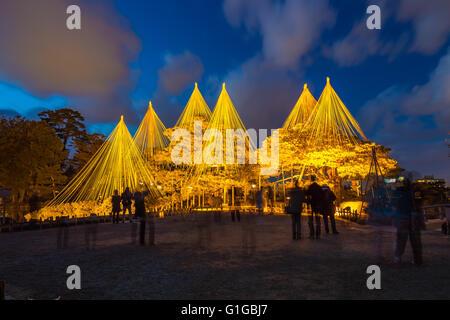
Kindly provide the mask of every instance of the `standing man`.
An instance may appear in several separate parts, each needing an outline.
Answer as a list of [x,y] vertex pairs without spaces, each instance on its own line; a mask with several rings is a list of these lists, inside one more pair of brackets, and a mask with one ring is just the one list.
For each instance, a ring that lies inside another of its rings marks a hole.
[[[324,200],[324,193],[322,189],[315,181],[316,180],[315,176],[311,176],[312,183],[307,190],[307,194],[311,208],[311,212],[308,216],[308,221],[310,233],[309,239],[320,239],[320,213]],[[314,219],[316,223],[316,227],[314,230]]]
[[298,180],[295,180],[293,188],[288,189],[287,196],[288,201],[289,201],[288,205],[286,209],[286,213],[291,214],[292,222],[292,228],[293,240],[301,240],[301,215],[303,207],[303,203],[305,202],[305,194],[303,189],[298,186]]
[[127,209],[128,210],[130,217],[130,223],[132,220],[132,210],[131,212],[132,199],[133,195],[131,193],[128,186],[125,190],[121,195],[123,210],[123,224],[125,221],[125,217]]
[[146,214],[145,203],[144,198],[146,194],[138,191],[136,191],[133,197],[135,202],[134,201],[135,211],[135,215],[140,221],[140,234],[139,239],[140,245],[145,245],[145,232],[146,218]]
[[113,224],[115,223],[119,223],[119,214],[121,210],[120,204],[121,200],[121,198],[118,194],[118,190],[114,190],[114,194],[112,197],[112,220]]
[[329,234],[328,217],[330,218],[332,230],[333,234],[339,234],[339,233],[336,228],[335,217],[334,218],[335,211],[335,207],[334,202],[336,199],[336,197],[332,190],[326,185],[322,185],[322,189],[324,193],[324,200],[323,204],[324,206],[322,211],[325,230],[327,234]]

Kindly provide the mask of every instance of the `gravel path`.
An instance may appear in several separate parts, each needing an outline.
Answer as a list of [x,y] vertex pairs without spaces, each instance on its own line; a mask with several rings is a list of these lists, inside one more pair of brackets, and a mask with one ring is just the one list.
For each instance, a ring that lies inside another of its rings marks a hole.
[[[213,215],[202,215],[174,216],[156,220],[156,247],[131,245],[131,224],[101,224],[97,226],[97,240],[95,249],[87,250],[85,243],[85,233],[95,227],[84,225],[70,227],[68,249],[56,249],[57,229],[52,229],[0,234],[0,280],[5,280],[7,295],[19,299],[51,299],[59,296],[63,299],[450,299],[450,238],[432,230],[423,233],[424,253],[425,264],[419,268],[406,264],[400,267],[391,266],[388,262],[380,265],[382,274],[382,290],[368,290],[366,286],[366,267],[375,263],[375,228],[338,221],[338,228],[341,234],[324,236],[321,240],[312,240],[305,238],[299,241],[291,241],[290,216],[242,216],[241,222],[231,222],[229,215],[223,215],[220,224],[213,220]],[[66,267],[74,264],[80,266],[82,273],[82,290],[68,290],[66,286]],[[387,227],[382,230],[384,256],[391,261],[393,232]],[[411,261],[411,249],[408,245],[404,260]],[[302,226],[305,235],[308,227],[304,216]]]

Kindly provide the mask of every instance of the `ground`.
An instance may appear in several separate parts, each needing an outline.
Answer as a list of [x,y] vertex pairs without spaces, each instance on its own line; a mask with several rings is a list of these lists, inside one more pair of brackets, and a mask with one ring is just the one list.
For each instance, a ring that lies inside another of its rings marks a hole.
[[[51,299],[59,296],[63,299],[450,299],[450,238],[435,230],[424,231],[422,235],[424,250],[424,266],[418,267],[407,264],[397,267],[391,265],[394,234],[390,227],[382,227],[382,252],[387,261],[381,264],[381,290],[367,290],[367,266],[377,263],[375,255],[375,227],[357,225],[349,222],[338,221],[339,235],[325,235],[319,240],[307,239],[306,216],[302,220],[303,238],[299,241],[292,241],[289,216],[242,216],[241,222],[232,222],[229,215],[223,215],[220,222],[215,221],[211,214],[173,216],[155,220],[156,246],[142,246],[131,244],[131,224],[97,224],[97,241],[94,249],[87,250],[85,243],[85,233],[93,226],[85,225],[70,227],[68,249],[56,249],[57,229],[50,229],[0,234],[1,253],[0,278],[5,281],[7,295],[16,299]],[[66,286],[66,268],[70,265],[78,265],[81,269],[81,290],[68,290]],[[405,263],[411,261],[411,249],[409,243],[404,258]]]

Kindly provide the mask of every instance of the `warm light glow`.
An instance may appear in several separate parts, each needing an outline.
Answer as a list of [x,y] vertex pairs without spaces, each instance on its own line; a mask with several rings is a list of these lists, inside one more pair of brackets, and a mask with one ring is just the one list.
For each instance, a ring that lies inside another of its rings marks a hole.
[[48,206],[54,206],[70,202],[77,202],[93,200],[98,201],[102,201],[110,198],[113,194],[114,190],[118,190],[120,195],[128,186],[132,192],[139,190],[149,190],[152,196],[156,196],[160,194],[152,185],[153,178],[147,168],[123,120],[123,115],[120,121],[108,138],[90,160],[59,194],[46,205]]
[[317,102],[308,89],[306,84],[304,84],[304,88],[296,104],[283,125],[283,129],[291,129],[298,126],[302,126],[308,119]]
[[211,117],[211,112],[203,97],[200,92],[198,88],[197,83],[195,83],[195,87],[184,109],[175,126],[175,127],[179,127],[187,129],[190,129],[194,122],[194,120],[198,120],[209,121]]
[[310,134],[310,142],[313,144],[319,144],[325,140],[327,140],[329,144],[341,143],[345,143],[349,140],[354,143],[357,143],[358,139],[368,140],[367,139],[356,120],[355,120],[330,84],[330,80],[327,76],[327,82],[323,91],[304,128]]
[[155,153],[165,148],[170,142],[168,137],[164,135],[166,129],[164,125],[159,118],[154,110],[150,100],[148,109],[138,129],[135,134],[134,139],[135,144],[141,152],[145,160],[152,159]]

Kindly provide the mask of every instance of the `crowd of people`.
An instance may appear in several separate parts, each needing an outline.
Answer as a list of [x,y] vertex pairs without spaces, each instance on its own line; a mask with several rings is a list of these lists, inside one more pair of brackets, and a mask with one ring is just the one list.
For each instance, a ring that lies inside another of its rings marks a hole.
[[[369,216],[368,223],[376,228],[375,238],[377,257],[381,257],[381,229],[376,227],[386,225],[392,225],[396,231],[394,242],[394,263],[400,264],[409,238],[413,253],[413,264],[422,265],[422,253],[421,232],[425,227],[424,219],[421,208],[421,194],[415,191],[408,180],[404,185],[388,192],[390,197],[386,197],[386,190],[377,189],[373,190],[374,199],[368,203],[367,211]],[[307,213],[309,234],[309,239],[321,239],[321,224],[323,220],[325,233],[330,234],[330,221],[332,234],[338,235],[335,218],[336,196],[327,184],[319,185],[313,175],[307,188],[299,187],[299,180],[294,180],[291,186],[287,191],[285,213],[291,215],[293,240],[300,240],[302,236],[301,215],[306,209]],[[121,195],[116,189],[112,197],[112,224],[125,223],[127,212],[129,221],[132,225],[131,233],[132,243],[136,243],[137,229],[139,223],[139,245],[145,245],[146,226],[148,226],[149,245],[155,245],[155,216],[147,211],[145,205],[145,197],[150,193],[138,191],[132,193],[128,187]],[[201,219],[198,225],[199,235],[199,245],[210,242],[209,220]],[[218,192],[211,194],[211,200],[216,209],[213,214],[214,222],[221,225],[222,202]],[[67,247],[67,239],[68,235],[67,224],[62,220],[61,227],[58,233],[58,247]],[[243,242],[253,243],[254,234],[253,226],[254,220],[250,214],[244,229],[250,231]],[[242,218],[239,210],[240,201],[238,197],[230,211],[232,222],[240,222]],[[95,244],[96,235],[95,226],[86,228],[86,240],[88,248]],[[263,213],[264,202],[262,190],[256,191],[255,202],[256,213]],[[134,203],[134,210],[131,209]]]
[[325,185],[319,186],[314,177],[311,177],[312,182],[307,189],[299,188],[299,181],[295,180],[292,187],[287,190],[287,196],[288,204],[285,209],[287,214],[290,214],[292,218],[292,235],[294,240],[301,240],[301,215],[305,207],[310,206],[310,211],[308,215],[309,237],[311,239],[320,239],[321,233],[321,215],[323,219],[325,231],[327,234],[330,232],[329,228],[328,219],[331,221],[332,234],[339,234],[336,228],[335,217],[334,218],[335,208],[334,202],[337,198],[329,186]]
[[[149,244],[154,246],[154,219],[153,215],[147,215],[145,204],[145,197],[150,193],[147,191],[142,192],[137,190],[133,195],[127,186],[125,190],[120,196],[117,189],[115,190],[112,199],[112,216],[113,224],[118,224],[120,221],[120,212],[123,211],[122,219],[122,223],[125,223],[126,213],[128,212],[129,222],[133,223],[132,234],[132,242],[134,243],[136,238],[137,226],[134,220],[138,220],[140,225],[139,242],[141,245],[145,245],[145,232],[147,221],[149,226]],[[132,212],[132,205],[134,199],[134,218]]]
[[[409,238],[413,254],[413,264],[419,266],[423,264],[422,252],[421,231],[425,229],[425,224],[422,212],[422,198],[420,192],[414,189],[410,181],[406,180],[404,184],[394,190],[389,190],[389,197],[386,190],[376,189],[372,190],[375,197],[369,201],[367,209],[369,217],[368,223],[374,226],[393,226],[396,232],[394,242],[394,264],[400,264]],[[319,186],[314,176],[310,178],[312,182],[306,189],[299,187],[298,181],[294,181],[292,187],[288,189],[287,199],[288,203],[285,209],[286,213],[292,216],[292,235],[294,240],[301,240],[301,214],[305,208],[310,207],[308,215],[309,239],[320,239],[321,231],[321,217],[322,217],[326,234],[330,233],[328,221],[330,219],[332,234],[339,234],[336,228],[335,215],[335,195],[328,185]],[[381,261],[381,233],[379,227],[375,238],[377,257]]]

